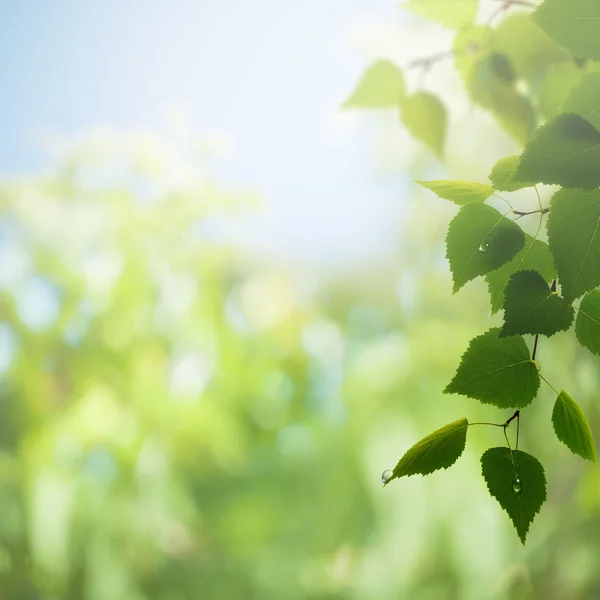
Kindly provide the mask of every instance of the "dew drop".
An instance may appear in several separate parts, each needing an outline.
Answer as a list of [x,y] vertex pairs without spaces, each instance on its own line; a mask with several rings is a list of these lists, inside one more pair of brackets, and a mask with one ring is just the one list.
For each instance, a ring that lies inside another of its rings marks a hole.
[[388,483],[392,478],[394,473],[390,470],[385,470],[382,474],[381,478],[384,485]]
[[523,487],[521,480],[518,478],[516,478],[513,482],[513,491],[518,494],[522,491]]
[[480,252],[487,252],[489,249],[490,243],[487,241],[483,241],[480,246],[479,249]]

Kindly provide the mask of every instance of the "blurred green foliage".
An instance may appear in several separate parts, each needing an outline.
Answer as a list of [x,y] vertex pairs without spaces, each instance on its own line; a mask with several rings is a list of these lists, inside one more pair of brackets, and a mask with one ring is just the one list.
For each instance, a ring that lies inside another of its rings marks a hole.
[[[443,232],[453,208],[435,206],[425,190],[409,206],[395,261],[329,278],[257,258],[236,243],[240,224],[253,209],[254,199],[224,191],[209,178],[197,151],[182,151],[165,140],[124,135],[78,146],[52,175],[4,185],[0,192],[0,371],[0,600],[279,600],[286,599],[594,598],[600,596],[600,472],[566,453],[550,429],[551,392],[526,413],[521,430],[523,449],[545,457],[550,499],[523,549],[480,478],[479,455],[502,433],[474,429],[469,432],[465,454],[450,472],[401,480],[382,491],[380,477],[423,433],[468,414],[473,420],[497,417],[498,411],[464,398],[441,395],[470,339],[491,321],[484,282],[470,283],[469,300],[450,294],[450,276],[443,258]],[[585,409],[594,430],[599,432],[598,362],[568,337],[543,344],[544,361]]]

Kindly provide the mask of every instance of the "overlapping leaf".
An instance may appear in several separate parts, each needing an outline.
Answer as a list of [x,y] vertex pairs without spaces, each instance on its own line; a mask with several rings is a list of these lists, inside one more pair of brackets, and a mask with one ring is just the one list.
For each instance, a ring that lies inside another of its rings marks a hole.
[[578,114],[592,124],[596,129],[600,130],[600,72],[592,72],[587,75],[581,80],[577,86],[572,89],[563,107],[564,112]]
[[444,104],[435,96],[426,92],[419,92],[406,98],[401,106],[400,115],[402,122],[414,137],[422,142],[438,157],[442,158],[447,126],[447,114]]
[[494,190],[510,192],[535,185],[536,181],[520,181],[515,176],[516,171],[520,161],[520,155],[514,155],[500,159],[494,166],[489,176],[489,178],[492,183]]
[[446,255],[449,261],[454,283],[454,292],[458,291],[464,284],[478,276],[483,275],[500,267],[514,257],[524,245],[525,238],[522,229],[512,221],[500,214],[495,208],[482,204],[467,204],[461,208],[459,212],[450,224],[446,240],[447,250]]
[[561,114],[537,130],[530,142],[526,146],[515,175],[520,180],[542,182],[548,184],[558,184],[564,187],[593,188],[600,185],[600,132],[581,116],[574,114]]
[[462,418],[437,430],[421,440],[407,451],[393,470],[393,475],[386,483],[395,478],[417,474],[425,475],[440,469],[446,469],[455,463],[463,452],[465,447],[468,424],[467,418]]
[[519,450],[511,450],[505,447],[497,447],[486,450],[481,459],[482,473],[490,493],[508,514],[512,521],[523,544],[524,544],[531,524],[546,499],[546,480],[544,470],[539,461],[532,456]]
[[579,406],[571,397],[568,393],[563,390],[560,393],[555,403],[552,415],[552,421],[555,432],[559,440],[565,444],[572,452],[588,460],[595,462],[596,458],[595,446],[590,426],[584,414]]
[[501,329],[500,336],[531,334],[541,334],[550,337],[559,331],[565,331],[570,327],[574,317],[574,310],[570,304],[551,290],[549,285],[540,274],[535,271],[519,271],[512,276],[504,292],[505,297],[504,306],[504,323]]
[[562,108],[572,88],[579,83],[585,74],[585,70],[580,67],[573,61],[565,62],[551,65],[546,73],[541,85],[537,90],[537,95],[539,104],[539,108],[545,118],[550,119],[565,111]]
[[581,301],[577,315],[575,330],[578,339],[581,344],[595,354],[600,355],[600,290],[594,290],[585,295]]
[[533,20],[553,39],[560,45],[569,51],[573,56],[585,58],[600,59],[600,3],[596,0],[545,0],[533,14]]
[[553,255],[562,288],[562,294],[569,302],[600,285],[600,190],[592,190],[562,189],[555,193],[551,200],[551,209],[547,224],[550,249]]
[[487,274],[486,278],[490,295],[492,315],[501,309],[504,303],[504,295],[505,289],[512,275],[518,271],[532,270],[537,271],[546,282],[558,278],[551,253],[547,244],[526,234],[524,247],[513,259],[498,269]]
[[473,182],[442,180],[437,180],[433,181],[416,181],[421,185],[432,191],[439,197],[453,202],[459,205],[484,202],[487,198],[493,194],[494,190],[491,186]]
[[471,340],[454,377],[445,389],[443,393],[457,393],[476,399],[486,404],[490,404],[503,408],[521,408],[529,404],[536,395],[540,382],[537,368],[531,360],[528,348],[523,338],[519,336],[499,338],[500,328],[494,328]]
[[405,86],[402,72],[394,63],[388,60],[379,60],[368,67],[363,74],[356,87],[348,99],[343,103],[342,108],[378,109],[398,108],[405,95]]

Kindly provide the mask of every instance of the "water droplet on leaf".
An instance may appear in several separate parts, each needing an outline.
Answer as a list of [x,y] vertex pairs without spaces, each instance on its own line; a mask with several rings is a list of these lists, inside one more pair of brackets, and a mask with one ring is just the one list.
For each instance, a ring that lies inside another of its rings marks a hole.
[[490,244],[489,241],[483,241],[480,246],[479,249],[480,252],[487,252],[489,249]]
[[383,484],[387,484],[392,478],[394,473],[390,470],[385,470],[382,474],[381,478],[383,483]]
[[522,491],[523,487],[521,480],[518,478],[516,478],[513,482],[513,491],[518,494],[519,493]]

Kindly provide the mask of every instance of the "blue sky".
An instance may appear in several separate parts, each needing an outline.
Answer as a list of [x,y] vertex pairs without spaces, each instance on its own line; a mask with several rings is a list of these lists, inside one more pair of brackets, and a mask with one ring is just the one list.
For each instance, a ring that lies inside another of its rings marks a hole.
[[323,125],[354,84],[367,59],[351,49],[344,51],[344,31],[348,24],[370,17],[397,18],[398,9],[391,0],[308,0],[297,4],[275,0],[137,0],[104,0],[100,2],[64,0],[23,0],[0,3],[0,87],[4,91],[0,121],[0,175],[37,171],[49,164],[49,157],[36,141],[42,131],[71,135],[100,124],[120,128],[159,127],[169,106],[184,106],[197,133],[221,131],[234,141],[236,152],[231,160],[215,166],[219,179],[226,184],[261,192],[270,208],[260,227],[271,252],[318,263],[324,256],[334,263],[368,259],[391,249],[398,220],[398,201],[404,185],[400,178],[378,170],[372,146],[376,130],[367,123],[339,142]]

